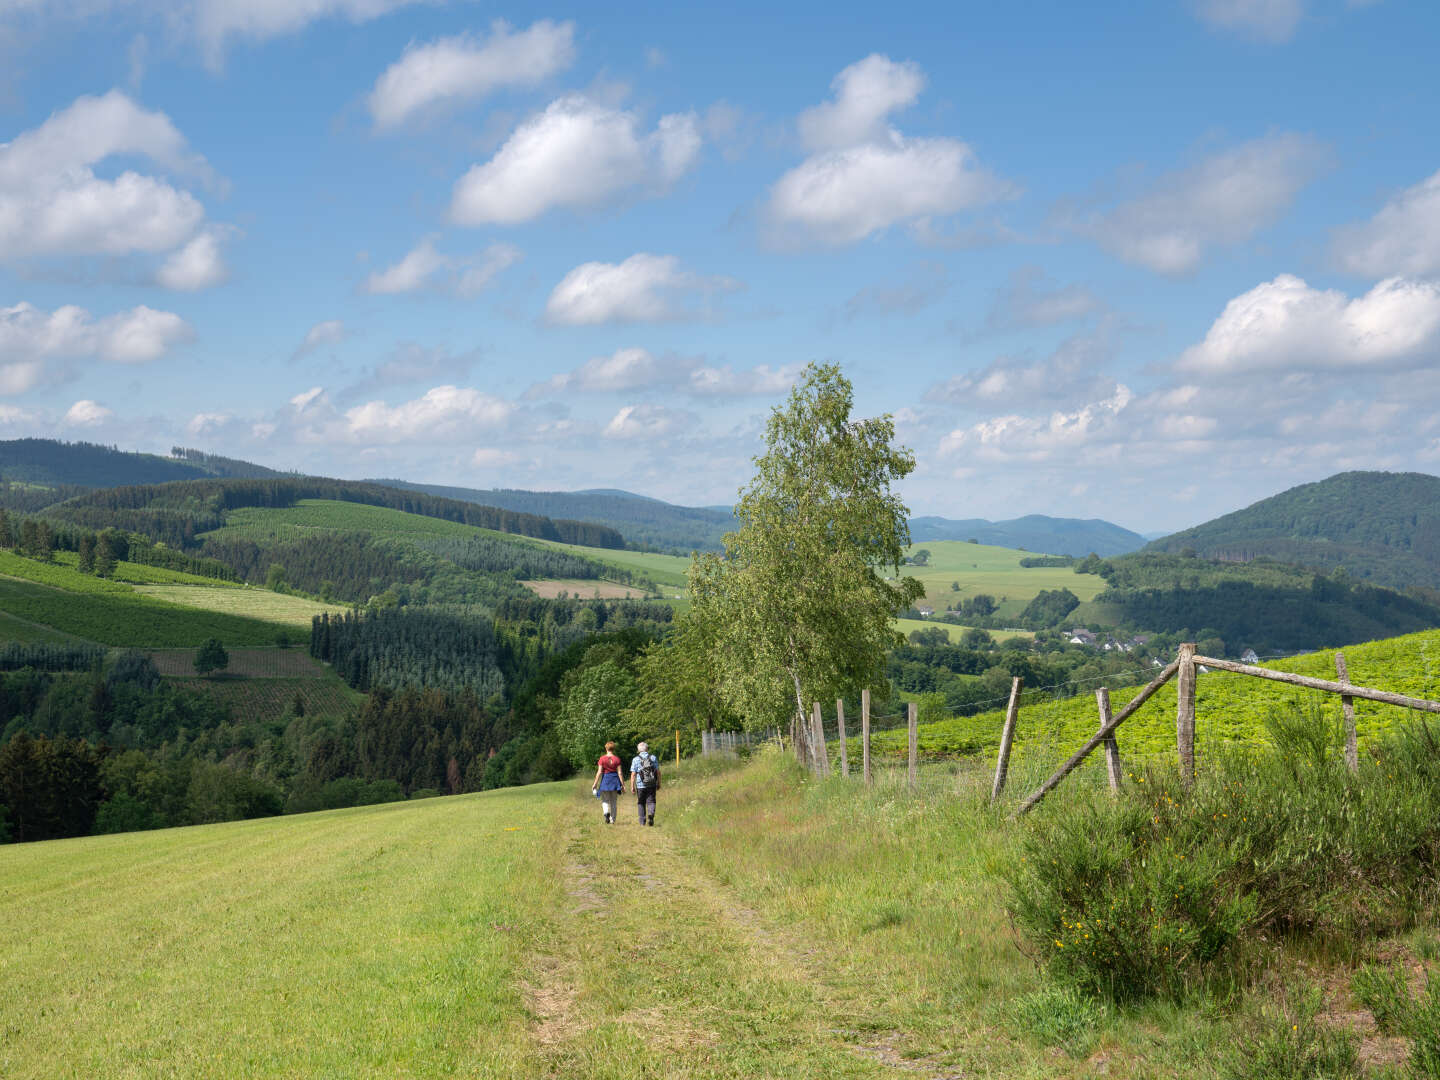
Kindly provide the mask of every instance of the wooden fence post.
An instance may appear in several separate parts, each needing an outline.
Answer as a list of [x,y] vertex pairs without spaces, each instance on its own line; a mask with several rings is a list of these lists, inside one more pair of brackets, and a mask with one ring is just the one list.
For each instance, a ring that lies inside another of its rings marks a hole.
[[1179,648],[1177,679],[1177,747],[1182,783],[1193,784],[1195,773],[1195,714],[1196,684],[1195,643],[1182,643]]
[[812,767],[817,775],[829,775],[828,751],[826,746],[820,702],[816,701],[813,704],[813,718],[812,725],[813,731],[812,744],[814,757]]
[[918,704],[912,700],[908,705],[908,786],[913,790],[917,784],[918,746]]
[[872,784],[870,735],[870,688],[864,688],[861,693],[862,733],[862,766],[864,783],[868,786]]
[[[1112,730],[1105,738],[1104,745],[1109,785],[1112,794],[1118,794],[1121,788],[1122,768],[1117,738]],[[1103,687],[1096,690],[1100,729],[1105,729],[1111,722],[1111,706],[1108,688]]]
[[[1358,747],[1354,705],[1354,697],[1342,694],[1341,698],[1345,730],[1345,758],[1347,767],[1352,774],[1358,773]],[[1342,652],[1336,652],[1335,660],[1339,681],[1343,684],[1349,684],[1347,665]]]
[[843,698],[837,698],[837,722],[840,753],[840,775],[848,779],[848,753],[844,711],[844,703]]
[[991,801],[996,801],[1003,792],[1008,777],[1008,764],[1015,730],[1018,718],[1018,710],[1022,681],[1020,677],[1013,677],[1012,684],[997,761],[996,771],[992,788]]

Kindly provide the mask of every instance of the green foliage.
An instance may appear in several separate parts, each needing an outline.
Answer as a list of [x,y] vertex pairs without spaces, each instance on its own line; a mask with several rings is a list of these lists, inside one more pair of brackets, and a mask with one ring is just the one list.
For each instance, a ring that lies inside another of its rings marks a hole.
[[1241,1038],[1222,1064],[1224,1080],[1359,1080],[1364,1074],[1358,1062],[1357,1039],[1352,1032],[1317,1021],[1324,1001],[1319,988],[1313,985],[1292,985],[1266,994],[1243,1023]]
[[229,657],[221,641],[217,638],[209,638],[202,643],[194,658],[193,665],[197,675],[206,676],[212,672],[222,670],[229,665]]
[[1072,987],[1051,985],[1011,999],[1006,1010],[1010,1022],[1041,1045],[1058,1047],[1074,1058],[1083,1058],[1089,1053],[1109,1015],[1106,1005]]
[[882,682],[885,647],[897,642],[890,620],[924,593],[919,583],[907,577],[892,585],[875,571],[885,566],[898,573],[907,539],[906,509],[890,485],[914,470],[913,454],[893,446],[894,426],[890,417],[852,420],[853,388],[837,366],[811,364],[805,369],[784,407],[775,409],[767,424],[765,454],[756,459],[757,472],[734,510],[740,527],[725,538],[725,558],[701,554],[691,570],[690,592],[697,616],[716,626],[715,664],[726,703],[749,724],[766,727],[788,714],[802,717],[809,702]]
[[1367,964],[1356,972],[1351,986],[1355,995],[1373,1015],[1381,1033],[1406,1036],[1411,1045],[1409,1060],[1410,1075],[1423,1080],[1437,1080],[1440,1076],[1440,982],[1428,977],[1424,993],[1411,993],[1404,968]]
[[687,616],[676,620],[664,637],[648,645],[635,661],[637,692],[624,717],[628,725],[635,732],[685,728],[693,736],[704,730],[738,730],[741,726],[739,718],[726,709],[719,688],[719,674],[713,662],[716,627],[693,616]]
[[577,769],[583,769],[599,757],[607,740],[614,740],[625,748],[637,741],[626,711],[636,697],[637,683],[633,674],[614,660],[608,659],[592,662],[587,658],[587,662],[573,672],[574,680],[563,686],[554,723],[555,734],[561,749]]
[[1029,629],[1039,629],[1058,626],[1064,618],[1080,604],[1079,598],[1068,589],[1041,590],[1020,614],[1020,622]]
[[1026,940],[1060,980],[1121,1001],[1157,995],[1175,998],[1207,977],[1236,941],[1281,933],[1350,939],[1404,929],[1429,900],[1440,846],[1440,737],[1424,725],[1406,730],[1376,748],[1355,777],[1331,757],[1318,762],[1266,752],[1213,756],[1192,787],[1180,786],[1173,770],[1153,771],[1133,779],[1120,799],[1077,789],[1041,809],[1027,825],[1019,858],[1009,870],[1014,916]]

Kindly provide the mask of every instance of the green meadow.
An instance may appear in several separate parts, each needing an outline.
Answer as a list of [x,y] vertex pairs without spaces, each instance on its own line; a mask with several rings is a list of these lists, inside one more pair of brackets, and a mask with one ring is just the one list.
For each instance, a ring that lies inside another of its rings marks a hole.
[[901,573],[919,579],[926,588],[925,600],[939,612],[981,593],[991,595],[998,604],[997,614],[1003,618],[1017,616],[1041,590],[1069,589],[1083,602],[1093,600],[1107,585],[1098,575],[1076,573],[1069,567],[1021,567],[1020,561],[1037,553],[957,541],[939,541],[913,545],[906,551],[909,556],[922,549],[930,551],[930,558],[925,566],[905,565]]

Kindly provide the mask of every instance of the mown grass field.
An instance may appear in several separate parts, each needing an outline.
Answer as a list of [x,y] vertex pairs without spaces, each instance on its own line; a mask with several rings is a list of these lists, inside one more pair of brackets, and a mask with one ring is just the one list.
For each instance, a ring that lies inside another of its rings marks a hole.
[[300,629],[307,638],[313,618],[323,613],[337,614],[346,611],[348,606],[340,603],[325,603],[298,596],[279,593],[256,587],[216,589],[192,585],[137,585],[134,590],[139,594],[180,606],[231,615],[241,616]]
[[244,507],[229,511],[223,528],[203,534],[208,537],[252,539],[289,538],[321,531],[365,531],[375,535],[399,538],[412,537],[465,537],[481,535],[522,543],[531,542],[528,538],[387,508],[336,500],[313,500],[301,500],[293,507],[277,508]]
[[[907,637],[913,631],[939,628],[946,632],[951,642],[958,644],[967,627],[942,622],[901,618],[894,620],[896,629]],[[987,630],[995,641],[1002,643],[1015,639],[1033,639],[1033,632],[1021,630]]]
[[196,677],[193,665],[195,649],[153,651],[149,655],[162,675],[178,681],[182,686],[215,699],[231,707],[234,715],[247,721],[274,722],[290,714],[298,696],[308,716],[351,717],[363,707],[364,695],[351,689],[330,668],[309,656],[303,647],[289,648],[228,649],[229,663],[222,673],[203,678]]
[[[1236,1045],[1246,1002],[1108,1006],[1060,995],[1016,945],[1001,872],[1025,826],[986,806],[984,775],[932,766],[914,793],[888,778],[869,790],[853,780],[806,780],[787,757],[767,751],[746,766],[699,760],[668,768],[655,829],[640,829],[622,800],[619,826],[602,826],[585,777],[574,782],[231,824],[0,848],[0,915],[14,944],[0,953],[0,1074],[9,1077],[595,1077],[599,1080],[930,1077],[1067,1078],[1215,1077]],[[1366,1024],[1341,975],[1327,983],[1336,1016]],[[1316,962],[1276,943],[1272,963]],[[1045,812],[1067,812],[1065,788]],[[1435,950],[1433,930],[1409,945]],[[1034,779],[1018,765],[1017,788]]]
[[[926,588],[926,600],[939,611],[980,593],[992,595],[998,604],[997,614],[1003,617],[1016,617],[1040,591],[1067,588],[1083,602],[1091,600],[1106,587],[1099,575],[1075,574],[1069,567],[1021,567],[1020,560],[1040,553],[1035,553],[958,541],[938,541],[912,545],[906,552],[910,555],[923,548],[931,553],[926,566],[905,565],[901,570],[904,575],[918,578]],[[960,587],[952,591],[952,583]]]
[[[1264,718],[1268,710],[1295,703],[1317,702],[1333,721],[1341,707],[1338,697],[1226,672],[1211,672],[1198,676],[1196,712],[1197,753],[1203,755],[1208,747],[1223,744],[1266,745]],[[1343,648],[1352,683],[1440,701],[1440,629]],[[1094,733],[1099,723],[1093,691],[1075,697],[1022,705],[1013,749],[1016,758],[1032,758],[1057,765]],[[992,753],[997,749],[1004,718],[1003,706],[993,711],[921,726],[920,748],[926,755],[957,756]],[[1117,731],[1122,755],[1174,754],[1175,743],[1176,688],[1172,679]],[[1405,709],[1356,699],[1356,727],[1362,743],[1413,719]],[[1265,667],[1332,680],[1336,678],[1333,649],[1266,663]],[[877,735],[872,742],[873,752],[900,756],[907,751],[904,730]],[[1138,686],[1112,691],[1112,710],[1117,712],[1138,692]],[[1139,680],[1149,681],[1155,671],[1137,668]],[[858,749],[851,743],[852,761]]]
[[[84,574],[63,564],[38,562],[0,549],[0,611],[13,617],[7,621],[17,632],[42,633],[44,629],[106,645],[158,648],[197,646],[212,636],[229,646],[273,645],[282,633],[294,638],[296,626],[230,613],[194,609],[144,595],[128,584]],[[207,594],[230,596],[237,590],[204,587]]]

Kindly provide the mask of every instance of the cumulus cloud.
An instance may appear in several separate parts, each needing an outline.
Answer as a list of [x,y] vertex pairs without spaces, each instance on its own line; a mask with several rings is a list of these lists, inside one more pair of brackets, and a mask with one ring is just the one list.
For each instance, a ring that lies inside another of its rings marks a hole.
[[701,366],[691,373],[689,388],[693,394],[716,397],[787,394],[803,370],[803,364],[773,368],[768,365],[759,365],[753,368],[737,370],[729,366]]
[[770,192],[765,213],[782,238],[789,232],[805,239],[834,244],[852,243],[898,223],[918,222],[982,205],[1010,194],[1010,186],[979,165],[971,147],[958,139],[906,137],[887,123],[890,114],[914,103],[924,85],[924,75],[914,63],[898,63],[875,53],[843,70],[832,83],[834,99],[801,114],[798,123],[801,139],[813,155],[780,177]]
[[671,354],[657,356],[642,348],[621,348],[611,354],[594,357],[572,371],[558,374],[529,388],[525,396],[532,399],[563,393],[626,393],[645,390],[675,392],[697,397],[736,397],[785,393],[791,388],[802,369],[800,365],[773,368],[767,365],[738,370],[729,365],[713,365],[698,357],[688,357]]
[[617,264],[590,261],[573,269],[555,286],[546,304],[546,319],[552,323],[566,325],[593,325],[610,322],[656,322],[700,317],[706,314],[703,302],[716,293],[739,289],[739,282],[723,277],[706,277],[683,270],[677,257],[638,253]]
[[693,428],[696,418],[693,413],[655,404],[636,404],[622,406],[602,431],[606,437],[623,440],[659,438],[671,435]]
[[1254,40],[1271,43],[1280,43],[1290,40],[1304,15],[1304,0],[1195,0],[1194,9],[1199,18],[1214,29],[1236,33]]
[[450,214],[452,220],[464,225],[522,224],[557,208],[586,208],[605,204],[628,192],[662,193],[690,169],[697,157],[702,142],[695,113],[662,116],[653,132],[643,133],[638,114],[605,105],[579,95],[568,95],[517,127],[488,163],[474,165],[454,186]]
[[455,354],[444,346],[427,347],[414,343],[399,344],[380,362],[365,371],[357,381],[340,392],[337,396],[340,400],[355,400],[391,386],[422,383],[457,382],[467,377],[481,355],[479,349]]
[[75,402],[67,411],[63,419],[64,424],[71,426],[90,427],[99,425],[112,418],[114,414],[112,410],[92,400],[83,399]]
[[44,378],[47,362],[97,358],[120,363],[139,363],[157,359],[172,347],[193,337],[193,328],[176,314],[140,306],[96,320],[86,309],[67,304],[48,313],[25,302],[0,310],[0,392],[13,394],[27,391]]
[[448,385],[433,388],[421,397],[393,406],[378,400],[354,407],[344,412],[344,430],[352,439],[388,442],[424,441],[465,433],[477,429],[493,429],[505,425],[513,411],[513,406],[505,400],[477,389]]
[[[35,128],[0,146],[0,258],[11,259],[49,255],[121,255],[168,252],[188,244],[203,224],[205,212],[197,197],[165,180],[126,169],[112,179],[97,176],[92,167],[116,155],[142,156],[173,172],[212,177],[204,159],[190,152],[182,135],[165,114],[145,110],[117,90],[98,97],[82,97]],[[178,263],[171,275],[180,281],[184,267]],[[194,252],[188,262],[199,261]]]
[[1382,280],[1365,295],[1352,299],[1337,290],[1316,290],[1297,276],[1284,274],[1231,300],[1210,328],[1203,341],[1185,350],[1177,362],[1178,370],[1205,373],[1329,369],[1367,369],[1430,362],[1440,347],[1440,285],[1396,277]]
[[1149,191],[1077,226],[1118,258],[1167,274],[1184,274],[1196,269],[1211,248],[1244,243],[1287,211],[1300,191],[1327,166],[1328,154],[1323,146],[1309,137],[1293,133],[1281,133],[1252,140],[1210,156],[1192,166],[1160,176]]
[[496,243],[477,254],[462,256],[444,255],[435,248],[435,237],[426,237],[399,261],[386,269],[370,274],[361,289],[370,294],[397,294],[433,289],[464,297],[472,297],[485,289],[498,274],[521,259],[523,253],[512,245]]
[[1339,264],[1349,271],[1371,277],[1395,274],[1430,275],[1440,272],[1440,170],[1426,179],[1402,192],[1385,205],[1369,222],[1341,228],[1335,234],[1333,250]]
[[198,291],[223,283],[228,277],[228,270],[223,261],[218,236],[213,229],[198,235],[168,258],[157,271],[157,282],[165,287],[180,291]]
[[946,458],[961,456],[982,462],[995,463],[1018,461],[1042,462],[1060,453],[1074,452],[1100,439],[1110,438],[1116,419],[1134,397],[1125,385],[1118,385],[1108,397],[1071,410],[1057,410],[1041,416],[1014,413],[991,418],[967,428],[958,428],[943,437],[939,445],[939,456]]
[[525,31],[513,31],[504,20],[496,20],[488,37],[466,34],[444,38],[422,45],[412,42],[397,61],[380,76],[367,100],[376,130],[392,130],[415,116],[438,106],[479,100],[507,87],[533,87],[572,65],[575,55],[573,22],[538,21]]

